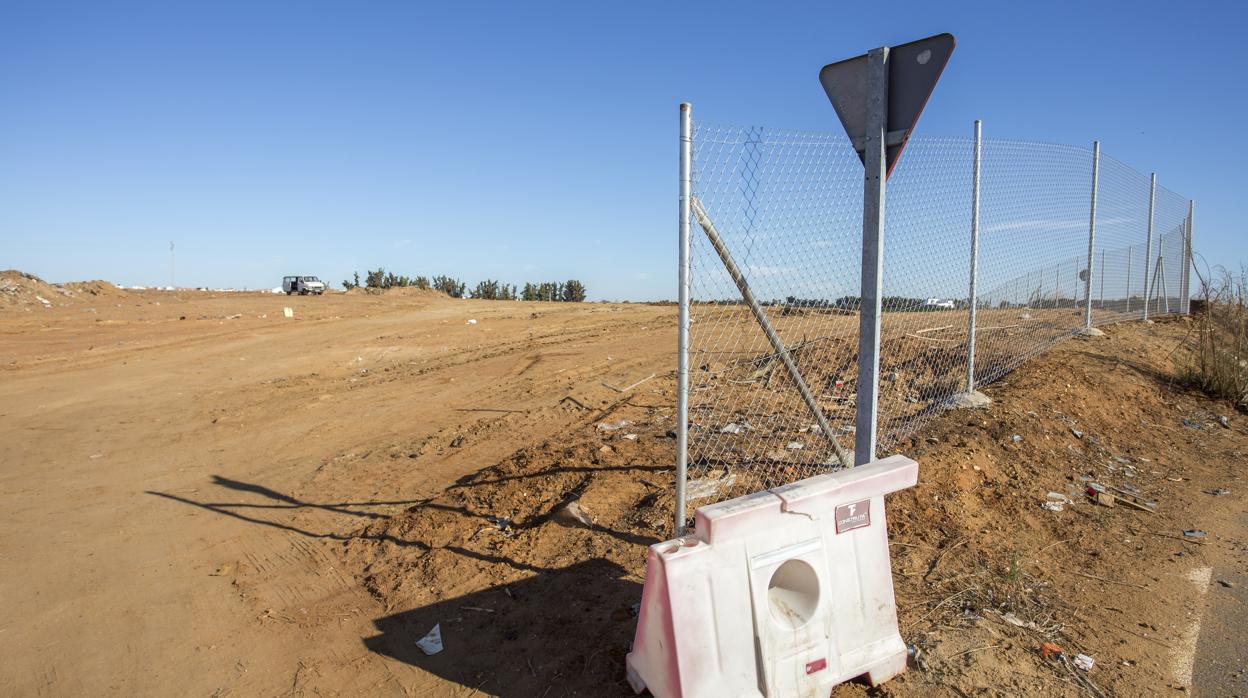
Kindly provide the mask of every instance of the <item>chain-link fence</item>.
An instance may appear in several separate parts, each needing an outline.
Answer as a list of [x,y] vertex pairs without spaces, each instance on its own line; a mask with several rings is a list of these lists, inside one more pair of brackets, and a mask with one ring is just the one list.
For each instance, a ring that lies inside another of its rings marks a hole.
[[[1189,202],[1112,157],[1098,156],[1094,260],[1088,268],[1094,154],[1089,148],[1011,140],[981,141],[973,377],[969,372],[972,203],[975,139],[913,138],[888,184],[881,324],[878,455],[884,455],[972,387],[998,379],[1034,355],[1083,329],[1090,294],[1092,325],[1187,310]],[[855,424],[862,241],[863,166],[844,135],[698,123],[693,127],[689,288],[687,501],[695,506],[793,481],[851,463]]]

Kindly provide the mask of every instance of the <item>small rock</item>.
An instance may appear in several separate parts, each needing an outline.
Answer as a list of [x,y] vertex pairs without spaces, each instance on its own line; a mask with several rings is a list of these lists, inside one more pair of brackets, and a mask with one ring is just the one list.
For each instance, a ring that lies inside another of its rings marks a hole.
[[459,448],[463,444],[465,440],[462,435],[458,435],[449,443],[450,447],[455,448]]
[[1221,580],[1221,579],[1217,581],[1220,585],[1226,588],[1231,588],[1231,589],[1235,588],[1235,583],[1229,580]]

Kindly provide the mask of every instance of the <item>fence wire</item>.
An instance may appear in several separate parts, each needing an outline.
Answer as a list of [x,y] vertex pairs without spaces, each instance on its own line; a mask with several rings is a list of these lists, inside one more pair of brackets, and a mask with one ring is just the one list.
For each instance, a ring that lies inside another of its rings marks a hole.
[[[689,501],[694,506],[799,480],[840,466],[836,450],[853,449],[856,399],[863,187],[862,163],[843,135],[694,123],[693,190],[695,209],[690,256]],[[1100,155],[1094,262],[1088,274],[1088,243],[1093,153],[1087,148],[1021,141],[982,140],[975,366],[975,385],[990,383],[1084,326],[1085,300],[1091,295],[1093,324],[1111,323],[1148,315],[1187,312],[1184,271],[1188,200],[1158,185],[1156,189],[1152,243],[1148,240],[1150,177],[1104,154]],[[889,182],[885,228],[879,405],[879,455],[887,454],[967,389],[973,139],[913,138]],[[830,433],[824,433],[726,267],[725,253],[735,263],[826,420]],[[721,242],[720,250],[711,242],[708,225]]]

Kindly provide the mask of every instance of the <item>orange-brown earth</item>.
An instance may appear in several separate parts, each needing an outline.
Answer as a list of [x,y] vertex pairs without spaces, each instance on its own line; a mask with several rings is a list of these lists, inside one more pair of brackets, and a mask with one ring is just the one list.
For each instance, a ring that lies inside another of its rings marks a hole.
[[[672,307],[460,301],[429,294],[342,295],[302,298],[249,293],[131,292],[101,287],[0,309],[0,548],[6,573],[0,580],[0,693],[28,695],[627,695],[621,663],[632,637],[647,545],[670,536],[674,411],[671,373],[675,320]],[[1248,419],[1170,381],[1186,322],[1110,326],[1105,341],[1068,341],[986,389],[997,402],[990,411],[944,414],[899,449],[921,462],[920,485],[889,498],[894,570],[903,636],[920,651],[911,671],[877,690],[888,695],[1052,694],[1163,695],[1188,687],[1195,655],[1195,686],[1243,671],[1222,651],[1243,629],[1217,621],[1241,612],[1246,543],[1243,468]],[[1159,503],[1157,514],[1081,501],[1057,513],[1040,507],[1048,494],[1082,486],[1081,477],[1138,489]],[[1046,640],[1097,660],[1087,673],[1035,651]],[[414,644],[437,622],[447,649],[428,658]],[[1184,528],[1208,531],[1203,539],[1182,541]],[[836,695],[870,694],[864,686],[846,685]]]

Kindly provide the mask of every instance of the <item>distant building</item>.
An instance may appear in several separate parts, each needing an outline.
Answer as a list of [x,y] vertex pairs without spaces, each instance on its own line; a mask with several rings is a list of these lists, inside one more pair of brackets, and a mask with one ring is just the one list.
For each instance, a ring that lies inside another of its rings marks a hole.
[[955,309],[955,304],[953,300],[934,298],[928,298],[923,302],[923,307],[927,308],[950,309]]

